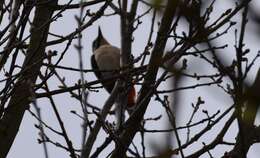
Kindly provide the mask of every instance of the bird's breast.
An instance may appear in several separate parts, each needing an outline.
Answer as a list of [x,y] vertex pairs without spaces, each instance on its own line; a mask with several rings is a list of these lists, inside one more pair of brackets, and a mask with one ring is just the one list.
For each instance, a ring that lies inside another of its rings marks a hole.
[[119,48],[112,46],[108,46],[104,45],[106,46],[102,46],[95,51],[94,53],[96,62],[100,70],[118,70],[120,67],[120,52]]

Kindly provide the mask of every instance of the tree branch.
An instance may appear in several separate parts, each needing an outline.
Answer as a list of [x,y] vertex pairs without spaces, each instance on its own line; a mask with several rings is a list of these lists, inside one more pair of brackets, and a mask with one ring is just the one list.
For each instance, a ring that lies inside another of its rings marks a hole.
[[[142,86],[140,94],[137,100],[137,103],[138,107],[127,121],[126,124],[129,124],[128,125],[120,137],[121,142],[122,142],[126,145],[119,146],[115,150],[111,157],[114,158],[124,157],[126,153],[127,149],[139,128],[140,123],[143,118],[145,112],[149,103],[151,98],[149,97],[148,97],[144,100],[143,100],[145,97],[147,93],[151,88],[155,82],[158,71],[159,66],[162,59],[163,54],[166,44],[168,35],[174,15],[175,15],[175,11],[179,1],[177,0],[168,0],[167,7],[164,13],[155,44],[151,57],[148,68],[148,71],[145,77],[143,86]],[[142,104],[140,104],[141,102],[142,100]]]
[[[31,67],[27,71],[22,74],[17,82],[14,87],[14,91],[6,110],[0,122],[0,157],[3,158],[7,155],[18,131],[25,111],[27,109],[30,102],[31,90],[32,90],[37,78],[43,61],[38,59],[43,59],[45,52],[45,46],[44,46],[46,42],[50,24],[45,24],[51,17],[53,13],[52,9],[46,5],[38,5],[36,7],[35,14],[33,22],[33,27],[31,31],[31,36],[30,43],[24,63],[22,69],[24,69],[27,67]],[[49,1],[52,5],[57,5],[57,0]],[[40,2],[43,0],[37,0]],[[44,27],[40,26],[44,25]]]

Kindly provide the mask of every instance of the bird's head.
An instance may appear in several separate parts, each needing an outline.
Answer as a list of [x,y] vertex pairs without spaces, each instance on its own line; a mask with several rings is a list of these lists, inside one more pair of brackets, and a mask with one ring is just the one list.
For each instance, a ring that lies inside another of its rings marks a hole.
[[109,44],[105,38],[104,39],[100,26],[98,29],[98,34],[97,38],[93,41],[92,46],[92,48],[93,52],[101,46],[107,44]]

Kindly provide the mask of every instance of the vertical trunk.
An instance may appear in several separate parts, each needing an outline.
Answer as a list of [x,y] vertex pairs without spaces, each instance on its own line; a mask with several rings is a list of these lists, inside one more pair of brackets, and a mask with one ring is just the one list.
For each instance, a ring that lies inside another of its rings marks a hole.
[[156,80],[156,78],[158,71],[160,63],[162,60],[163,53],[166,45],[168,35],[175,13],[175,11],[179,1],[177,0],[168,0],[166,10],[165,10],[156,40],[154,48],[152,52],[151,58],[148,66],[148,70],[144,80],[144,83],[141,89],[140,95],[138,97],[137,101],[138,109],[134,112],[126,123],[127,125],[126,129],[125,129],[120,137],[120,142],[122,142],[122,145],[118,145],[115,150],[111,157],[114,158],[125,157],[125,156],[127,149],[131,143],[135,135],[138,130],[140,123],[142,120],[145,112],[150,101],[150,97],[146,97],[147,93],[150,91]]
[[0,158],[6,157],[17,134],[25,111],[30,103],[31,90],[32,90],[35,83],[41,67],[44,56],[45,50],[45,44],[46,42],[52,15],[53,13],[52,5],[56,5],[58,0],[53,0],[47,3],[45,0],[38,0],[36,4],[45,3],[36,6],[35,14],[31,31],[31,37],[29,47],[27,51],[27,55],[24,62],[21,74],[19,79],[15,85],[13,91],[10,101],[3,116],[0,121]]

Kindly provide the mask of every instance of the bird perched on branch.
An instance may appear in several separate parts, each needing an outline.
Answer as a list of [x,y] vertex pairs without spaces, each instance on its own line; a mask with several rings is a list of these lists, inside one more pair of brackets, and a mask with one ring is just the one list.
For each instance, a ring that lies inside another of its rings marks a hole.
[[[120,49],[110,44],[104,37],[101,31],[100,26],[98,30],[98,35],[96,39],[94,40],[92,45],[93,53],[93,54],[91,58],[91,63],[92,67],[95,71],[94,72],[96,76],[101,82],[101,83],[108,92],[111,93],[115,85],[117,78],[116,78],[120,73]],[[130,89],[128,92],[127,104],[126,108],[132,108],[135,104],[135,96],[136,94],[135,89],[133,85],[131,85]],[[110,79],[108,80],[104,80],[108,78]]]

